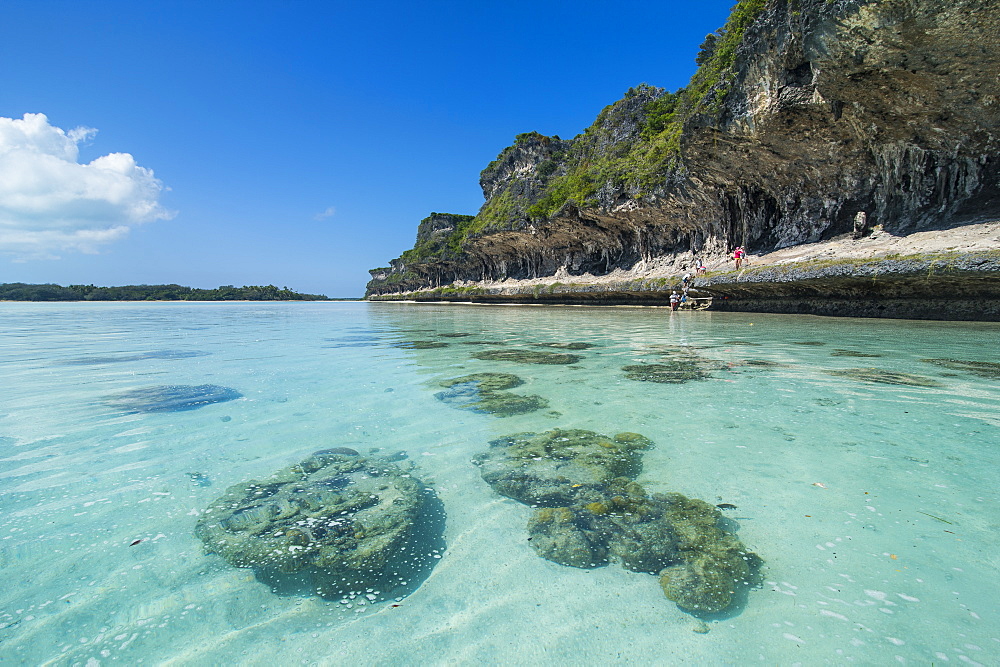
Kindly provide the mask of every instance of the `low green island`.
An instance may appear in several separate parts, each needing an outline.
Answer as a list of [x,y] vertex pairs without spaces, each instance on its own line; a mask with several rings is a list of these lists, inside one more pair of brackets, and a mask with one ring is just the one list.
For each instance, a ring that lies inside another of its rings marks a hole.
[[229,285],[211,289],[192,288],[174,284],[162,285],[134,285],[103,287],[92,285],[76,285],[64,286],[53,284],[0,283],[0,301],[301,301],[354,300],[350,299],[332,299],[324,295],[298,293],[286,287],[280,288],[273,285],[236,287]]

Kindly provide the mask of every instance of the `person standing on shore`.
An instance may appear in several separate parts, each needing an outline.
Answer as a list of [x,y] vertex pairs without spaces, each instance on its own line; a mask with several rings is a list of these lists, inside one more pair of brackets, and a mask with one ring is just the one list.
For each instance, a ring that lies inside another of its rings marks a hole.
[[739,270],[743,261],[745,257],[745,252],[742,246],[738,246],[735,250],[733,255],[736,265],[736,270]]

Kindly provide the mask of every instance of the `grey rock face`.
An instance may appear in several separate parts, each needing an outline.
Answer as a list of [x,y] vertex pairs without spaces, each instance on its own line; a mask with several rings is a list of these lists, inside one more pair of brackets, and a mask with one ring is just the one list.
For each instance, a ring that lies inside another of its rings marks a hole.
[[[659,145],[642,131],[662,91],[646,87],[607,108],[588,131],[568,142],[535,134],[507,149],[481,175],[486,203],[454,262],[432,266],[414,283],[428,288],[458,280],[477,281],[551,276],[557,272],[601,274],[669,256],[720,255],[739,244],[756,253],[857,232],[856,220],[897,235],[1000,216],[1000,77],[1000,15],[995,0],[900,0],[889,3],[860,0],[772,0],[743,33],[732,68],[704,93],[712,102],[686,117],[678,141],[678,160],[640,178],[629,165]],[[573,186],[588,195],[572,198],[543,217],[536,216],[550,182],[589,159],[618,167],[588,175],[598,182]],[[400,290],[376,276],[368,293],[383,294]]]
[[514,144],[501,152],[480,174],[480,183],[485,199],[490,200],[507,192],[513,197],[528,202],[533,202],[546,184],[565,167],[563,163],[566,151],[571,147],[573,141],[563,141],[558,136],[550,137],[534,132],[529,132],[518,136]]

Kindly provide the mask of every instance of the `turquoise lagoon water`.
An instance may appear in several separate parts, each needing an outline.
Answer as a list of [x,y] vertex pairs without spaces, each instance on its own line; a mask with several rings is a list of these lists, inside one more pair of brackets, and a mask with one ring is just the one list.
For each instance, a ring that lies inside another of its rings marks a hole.
[[[1000,378],[923,362],[925,358],[999,362],[1000,325],[671,312],[663,309],[331,303],[156,304],[0,304],[0,574],[0,662],[32,664],[749,664],[1000,663],[1000,562],[997,475],[1000,465]],[[665,598],[654,576],[611,566],[583,571],[537,557],[526,537],[528,507],[495,494],[470,460],[501,435],[555,428],[641,433],[652,439],[639,480],[650,492],[673,492],[729,505],[724,523],[764,560],[759,583],[729,612],[696,618]],[[421,555],[434,569],[384,601],[280,590],[206,552],[192,531],[202,511],[231,485],[268,474],[331,446],[407,453],[418,477],[433,486],[446,516],[442,547]],[[443,380],[483,370],[516,373],[526,381],[516,392],[547,399],[542,410],[503,418],[464,410],[437,398]],[[680,347],[721,364],[705,379],[670,385],[626,379],[622,366],[654,362]],[[471,358],[482,349],[558,350],[532,344],[592,342],[573,365],[536,365]],[[929,387],[870,382],[827,372],[854,368],[909,373],[936,381]],[[408,349],[414,340],[447,343],[443,348]]]

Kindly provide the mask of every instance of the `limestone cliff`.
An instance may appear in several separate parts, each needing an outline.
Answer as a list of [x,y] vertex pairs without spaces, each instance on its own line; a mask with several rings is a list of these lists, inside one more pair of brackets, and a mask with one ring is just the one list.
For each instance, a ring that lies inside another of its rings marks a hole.
[[591,128],[569,141],[528,132],[520,137],[480,174],[486,202],[476,216],[432,217],[422,222],[416,246],[386,268],[374,270],[368,296],[411,291],[456,283],[647,270],[658,266],[667,271],[685,266],[694,257],[721,258],[737,244],[757,253],[879,229],[895,236],[1000,218],[1000,77],[1000,0],[740,0],[725,27],[706,40],[698,59],[702,64],[686,89],[673,93],[642,84],[602,111]]
[[[367,293],[372,294],[374,284],[380,285],[380,291],[389,293],[408,292],[428,287],[435,287],[455,281],[461,261],[461,251],[456,240],[456,231],[474,220],[476,216],[439,213],[434,212],[419,223],[414,248],[403,253],[401,257],[391,261],[390,266],[369,270],[373,277]],[[433,263],[429,258],[437,258]]]

